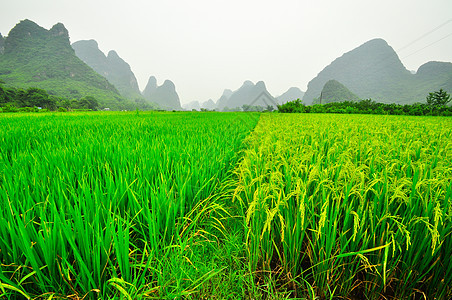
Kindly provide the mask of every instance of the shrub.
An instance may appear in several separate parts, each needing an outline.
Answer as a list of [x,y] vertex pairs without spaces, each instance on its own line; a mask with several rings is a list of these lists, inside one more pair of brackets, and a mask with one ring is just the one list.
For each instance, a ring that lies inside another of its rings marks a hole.
[[431,106],[444,106],[446,105],[452,100],[450,96],[447,92],[442,89],[439,89],[441,90],[435,92],[429,93],[429,94],[426,99],[427,100],[427,104]]

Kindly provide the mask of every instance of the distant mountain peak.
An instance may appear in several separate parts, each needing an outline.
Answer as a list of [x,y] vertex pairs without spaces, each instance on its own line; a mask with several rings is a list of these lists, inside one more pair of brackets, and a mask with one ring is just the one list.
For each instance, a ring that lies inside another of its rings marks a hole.
[[40,26],[36,23],[32,21],[29,19],[25,19],[20,21],[19,22],[15,27],[20,26],[31,26],[29,25],[33,26],[42,27]]
[[390,45],[382,38],[374,38],[362,44],[361,46],[367,46],[372,45],[373,48],[375,45],[388,46]]
[[240,88],[232,93],[231,95],[227,96],[225,94],[217,101],[217,105],[220,110],[224,110],[233,109],[233,110],[240,109],[245,105],[260,106],[265,107],[268,105],[274,106],[277,102],[275,98],[267,91],[265,83],[262,81],[258,81],[255,85],[251,80],[246,80]]
[[120,57],[117,52],[113,50],[109,51],[107,56],[100,50],[97,41],[90,39],[92,40],[84,40],[75,42],[71,45],[77,56],[87,64],[99,74],[106,77],[118,90],[122,96],[133,100],[142,99],[142,96],[138,86],[138,83],[134,74],[131,69],[129,64]]
[[22,52],[18,47],[27,47],[33,44],[35,39],[44,39],[48,37],[49,33],[46,29],[27,19],[21,21],[12,28],[9,33],[5,40],[4,51],[6,53]]
[[291,87],[287,90],[290,92],[296,92],[294,91],[299,92],[303,92],[299,89],[301,88],[295,87]]
[[283,104],[289,101],[291,101],[299,99],[301,100],[303,98],[304,94],[303,90],[302,92],[298,87],[291,87],[284,93],[276,98],[279,104]]
[[69,34],[68,31],[62,23],[57,23],[51,28],[49,32],[54,36],[63,36],[69,38]]
[[91,40],[81,40],[73,43],[73,45],[76,44],[85,44],[85,46],[93,47],[94,48],[99,49],[99,47],[97,41],[93,39],[89,39]]
[[353,93],[344,85],[336,80],[333,79],[326,82],[324,86],[320,95],[320,99],[317,99],[319,103],[323,104],[335,102],[354,101],[358,101],[359,97]]
[[307,104],[311,104],[313,99],[319,97],[325,83],[330,80],[334,79],[342,83],[361,98],[371,98],[377,101],[393,101],[394,94],[386,87],[391,85],[394,78],[402,78],[411,74],[403,65],[394,49],[384,40],[380,38],[376,38],[366,42],[361,45],[337,58],[327,66],[313,79],[308,84],[308,88],[302,100]]
[[170,80],[166,79],[168,80],[165,80],[162,86],[163,87],[165,87],[171,89],[175,89],[175,87],[174,83]]
[[419,76],[426,76],[449,75],[449,77],[452,73],[452,63],[450,62],[449,62],[430,61],[420,66],[415,74]]
[[259,81],[256,83],[256,87],[264,89],[266,89],[266,86],[264,82],[263,81]]
[[202,103],[201,107],[209,110],[213,110],[216,109],[216,104],[212,99],[208,99],[210,100],[203,102],[205,103]]
[[157,80],[154,76],[150,76],[149,78],[146,86],[142,93],[144,97],[148,99],[150,98],[152,93],[156,90],[158,86],[157,85]]
[[14,27],[11,31],[15,30],[30,29],[37,29],[41,30],[41,29],[45,30],[44,28],[40,26],[36,23],[28,19],[23,19],[25,20],[22,20],[14,26]]
[[176,91],[175,84],[170,80],[165,80],[163,84],[160,86],[157,85],[157,81],[154,76],[150,76],[147,84],[142,94],[147,100],[156,104],[162,109],[169,110],[182,110],[179,97]]
[[155,76],[150,76],[148,82],[149,83],[150,83],[154,84],[154,82],[156,86],[157,84],[157,80]]
[[44,34],[48,33],[48,31],[34,22],[28,19],[24,19],[26,20],[22,20],[12,28],[8,35],[8,37],[24,37],[41,36]]
[[303,98],[306,104],[311,104],[314,98],[319,98],[323,89],[328,87],[327,82],[333,79],[340,83],[343,87],[337,84],[333,85],[336,95],[341,90],[346,94],[345,87],[349,90],[348,92],[354,94],[361,99],[371,99],[378,102],[390,103],[409,104],[417,102],[425,102],[425,98],[429,92],[442,88],[448,92],[452,92],[452,63],[429,62],[421,66],[415,74],[405,68],[396,52],[385,40],[378,38],[366,42],[358,47],[340,56],[323,69],[317,76],[308,83],[308,88]]
[[252,81],[248,80],[244,81],[244,82],[242,86],[254,86],[254,83]]
[[118,54],[115,50],[110,50],[107,55],[107,58],[120,59],[119,55]]
[[223,92],[222,96],[224,96],[228,98],[232,95],[233,91],[230,89],[225,89]]

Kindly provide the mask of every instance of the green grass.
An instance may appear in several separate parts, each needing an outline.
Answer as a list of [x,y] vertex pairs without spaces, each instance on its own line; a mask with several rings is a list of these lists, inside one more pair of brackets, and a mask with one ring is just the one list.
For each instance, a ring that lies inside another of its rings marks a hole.
[[257,117],[246,122],[237,114],[201,113],[92,113],[28,115],[1,115],[0,160],[0,255],[1,266],[0,279],[6,289],[0,289],[12,298],[18,295],[13,289],[34,297],[63,297],[105,299],[122,295],[124,299],[188,297],[208,288],[213,276],[228,274],[221,260],[212,254],[218,246],[218,235],[223,231],[220,219],[225,213],[214,196],[214,192],[236,164],[243,139],[257,123]]
[[447,299],[452,298],[452,120],[440,117],[294,114],[107,112],[84,113],[0,114],[0,297],[15,299],[21,297],[39,299],[242,299]]
[[452,150],[452,120],[445,118],[348,115],[273,115],[262,115],[258,125],[248,140],[249,146],[236,172],[236,187],[234,197],[240,204],[242,223],[246,234],[247,260],[250,271],[255,273],[255,286],[271,282],[275,283],[279,290],[292,292],[291,296],[302,296],[312,299],[406,299],[410,298],[447,299],[452,298]]

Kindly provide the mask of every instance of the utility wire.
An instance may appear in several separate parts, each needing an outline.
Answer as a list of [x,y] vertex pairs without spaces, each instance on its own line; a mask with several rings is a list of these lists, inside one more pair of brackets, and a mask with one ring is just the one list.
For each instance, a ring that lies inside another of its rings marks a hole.
[[424,38],[442,27],[451,22],[452,22],[452,19],[450,19],[445,22],[434,28],[428,32],[419,37],[401,48],[400,48],[396,51],[399,52],[409,47],[418,41]]
[[408,55],[403,57],[404,58],[406,58],[418,53],[419,52],[439,42],[449,37],[450,36],[452,36],[452,33],[449,34],[435,41],[420,49]]

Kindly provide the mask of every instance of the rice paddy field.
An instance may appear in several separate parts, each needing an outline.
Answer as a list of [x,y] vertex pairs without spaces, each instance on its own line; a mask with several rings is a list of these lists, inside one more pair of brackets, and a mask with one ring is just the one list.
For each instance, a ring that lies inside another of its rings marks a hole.
[[98,113],[0,114],[0,298],[11,299],[353,299],[451,299],[452,293],[452,119],[441,117],[311,114],[296,114],[108,112]]

